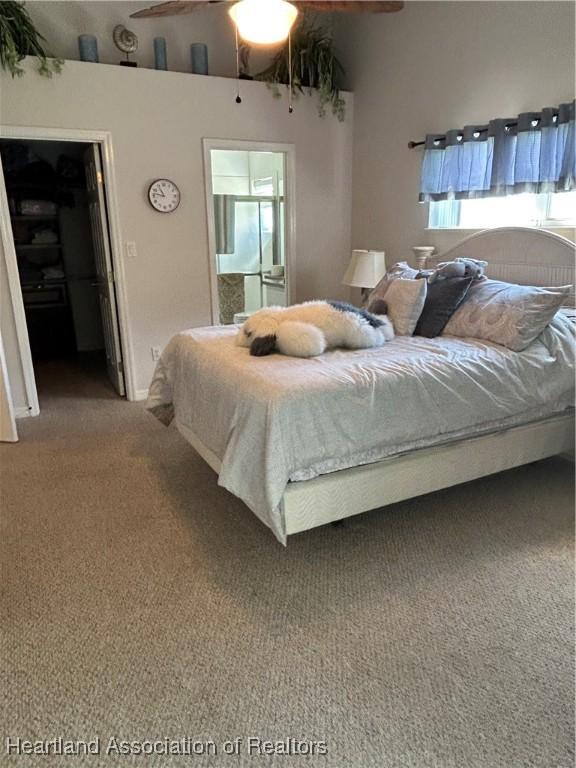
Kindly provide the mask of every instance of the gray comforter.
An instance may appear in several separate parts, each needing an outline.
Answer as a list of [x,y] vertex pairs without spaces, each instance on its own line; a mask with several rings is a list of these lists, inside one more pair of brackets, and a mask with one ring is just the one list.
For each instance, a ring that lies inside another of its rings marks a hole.
[[333,351],[312,359],[297,359],[275,355],[260,358],[250,357],[248,349],[234,345],[235,326],[193,329],[176,335],[164,350],[151,383],[147,407],[166,422],[173,416],[222,461],[218,483],[243,500],[284,544],[286,539],[281,501],[287,482],[303,480],[328,472],[378,460],[393,454],[538,418],[564,409],[574,402],[574,328],[560,313],[542,335],[523,352],[514,352],[490,342],[450,337],[399,337],[382,348],[356,351]]

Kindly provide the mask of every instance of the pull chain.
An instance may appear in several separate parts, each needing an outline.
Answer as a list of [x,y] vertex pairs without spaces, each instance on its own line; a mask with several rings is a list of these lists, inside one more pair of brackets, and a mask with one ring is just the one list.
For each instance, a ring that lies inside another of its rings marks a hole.
[[292,99],[293,95],[292,86],[292,60],[291,37],[291,32],[289,32],[288,37],[288,57],[289,79],[289,106],[288,110],[291,115],[293,112],[293,108]]
[[237,81],[237,94],[235,100],[237,104],[243,103],[240,94],[240,73],[239,50],[238,28],[235,24],[235,33],[236,55],[236,59]]

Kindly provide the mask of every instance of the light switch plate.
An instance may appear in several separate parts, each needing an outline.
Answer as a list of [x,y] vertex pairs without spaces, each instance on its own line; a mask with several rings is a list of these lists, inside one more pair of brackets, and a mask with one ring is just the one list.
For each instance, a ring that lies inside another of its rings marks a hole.
[[137,255],[137,250],[135,241],[128,241],[126,244],[126,253],[127,259],[131,260],[135,259]]

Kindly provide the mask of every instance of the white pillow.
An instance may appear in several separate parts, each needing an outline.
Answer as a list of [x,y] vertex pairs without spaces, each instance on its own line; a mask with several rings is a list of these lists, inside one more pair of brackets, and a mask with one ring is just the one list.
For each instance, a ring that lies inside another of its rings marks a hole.
[[393,324],[396,335],[412,335],[422,312],[426,298],[427,290],[427,282],[423,279],[412,279],[396,278],[389,283],[383,298],[387,305],[387,314]]
[[522,351],[542,332],[570,293],[571,286],[551,287],[550,288],[519,285],[488,279],[472,284],[465,299],[450,319],[444,329],[443,334],[464,337],[469,337],[488,340],[507,347],[514,351]]

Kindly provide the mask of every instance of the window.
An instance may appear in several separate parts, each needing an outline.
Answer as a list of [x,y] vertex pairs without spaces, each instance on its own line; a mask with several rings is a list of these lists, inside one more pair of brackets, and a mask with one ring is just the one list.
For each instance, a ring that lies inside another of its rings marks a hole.
[[576,226],[576,191],[571,192],[535,194],[531,193],[512,195],[505,197],[491,197],[461,200],[446,200],[429,203],[429,229],[481,229],[505,226],[551,227]]

